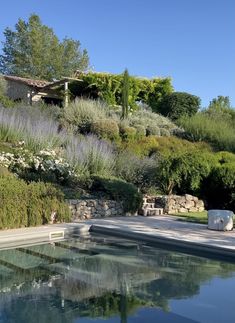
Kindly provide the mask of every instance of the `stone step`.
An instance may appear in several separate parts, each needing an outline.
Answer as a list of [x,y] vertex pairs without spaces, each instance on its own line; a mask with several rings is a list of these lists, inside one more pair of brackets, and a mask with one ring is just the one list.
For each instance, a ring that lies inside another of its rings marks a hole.
[[143,206],[144,209],[149,208],[155,208],[155,203],[144,203]]
[[161,208],[145,208],[141,211],[143,211],[142,214],[144,216],[152,216],[163,215],[163,209]]

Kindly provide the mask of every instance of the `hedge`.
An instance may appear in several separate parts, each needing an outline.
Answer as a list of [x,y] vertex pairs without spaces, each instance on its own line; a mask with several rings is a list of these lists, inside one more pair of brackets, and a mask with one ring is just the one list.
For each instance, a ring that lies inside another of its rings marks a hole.
[[63,193],[52,185],[47,183],[33,183],[28,184],[25,182],[14,177],[0,175],[0,229],[5,229],[34,226],[49,223],[52,212],[56,212],[57,220],[60,221],[70,221],[70,212],[68,207],[64,201],[64,197]]

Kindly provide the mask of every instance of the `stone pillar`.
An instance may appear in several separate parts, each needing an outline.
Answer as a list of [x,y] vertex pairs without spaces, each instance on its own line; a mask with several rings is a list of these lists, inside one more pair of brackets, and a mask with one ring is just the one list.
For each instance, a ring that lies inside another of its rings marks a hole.
[[68,107],[69,99],[68,86],[68,82],[67,80],[64,84],[64,107],[66,108]]

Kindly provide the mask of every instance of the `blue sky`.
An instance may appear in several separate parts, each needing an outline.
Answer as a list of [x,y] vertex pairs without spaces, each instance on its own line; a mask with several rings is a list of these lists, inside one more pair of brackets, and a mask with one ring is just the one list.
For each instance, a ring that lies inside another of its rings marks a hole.
[[202,106],[207,106],[210,100],[218,95],[230,96],[232,104],[235,108],[235,0],[81,0],[9,0],[1,2],[0,21],[0,41],[4,40],[3,31],[7,26],[13,28],[19,17],[27,20],[31,13],[37,13],[41,18],[43,23],[53,28],[55,32],[61,39],[67,36],[81,41],[82,46],[88,50],[91,63],[95,70],[120,73],[127,67],[131,75],[150,77],[157,76],[171,76],[176,91],[184,91],[200,96],[202,100]]

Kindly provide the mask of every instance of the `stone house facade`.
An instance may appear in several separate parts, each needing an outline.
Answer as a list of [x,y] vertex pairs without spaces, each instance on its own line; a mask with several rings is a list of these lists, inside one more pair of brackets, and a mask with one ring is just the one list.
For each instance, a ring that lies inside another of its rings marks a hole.
[[62,105],[63,103],[68,104],[68,85],[69,81],[73,80],[79,81],[78,79],[66,78],[56,81],[50,82],[42,80],[37,80],[15,76],[3,75],[4,78],[7,82],[7,96],[14,101],[24,102],[25,103],[31,105],[37,102],[42,101],[48,104],[53,104]]

